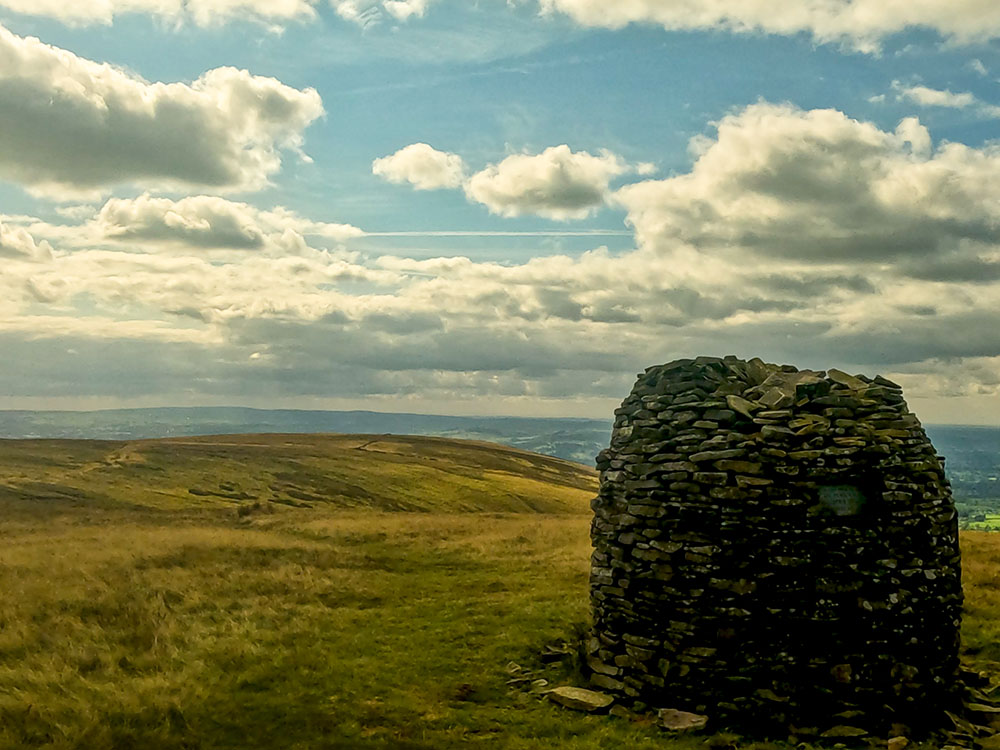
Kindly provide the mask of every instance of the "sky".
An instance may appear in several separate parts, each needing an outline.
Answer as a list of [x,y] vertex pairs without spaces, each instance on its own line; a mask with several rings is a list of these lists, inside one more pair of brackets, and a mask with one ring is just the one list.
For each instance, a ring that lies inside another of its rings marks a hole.
[[1000,4],[988,0],[164,0],[0,0],[0,408],[59,409],[207,405],[608,418],[643,368],[681,357],[732,354],[802,367],[886,375],[904,385],[909,403],[925,422],[1000,425]]

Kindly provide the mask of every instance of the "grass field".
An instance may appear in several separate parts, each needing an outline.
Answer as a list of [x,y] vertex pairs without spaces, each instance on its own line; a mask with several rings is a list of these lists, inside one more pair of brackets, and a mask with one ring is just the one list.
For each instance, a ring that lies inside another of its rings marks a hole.
[[[311,750],[325,748],[663,748],[701,748],[703,739],[670,740],[649,724],[561,711],[529,691],[508,686],[514,663],[556,684],[569,679],[571,663],[543,668],[537,653],[576,634],[587,620],[588,522],[593,475],[549,459],[444,441],[385,440],[364,477],[368,452],[349,470],[333,461],[340,449],[356,452],[367,439],[323,438],[324,447],[276,446],[273,462],[259,441],[228,439],[225,446],[195,441],[141,446],[86,444],[12,445],[1,460],[0,549],[0,748]],[[971,532],[965,536],[968,658],[990,669],[1000,658],[1000,536]],[[334,479],[365,488],[365,500],[277,502],[263,498],[264,479],[288,469],[287,461],[315,468],[287,480],[318,496],[325,465],[343,467]],[[377,500],[408,478],[414,483],[403,497],[404,512]],[[237,499],[187,490],[217,488],[222,481],[255,498]],[[89,486],[79,478],[96,474],[101,480]]]
[[981,514],[976,514],[963,521],[963,528],[968,530],[983,531],[996,531],[1000,530],[1000,513],[990,512],[986,512]]

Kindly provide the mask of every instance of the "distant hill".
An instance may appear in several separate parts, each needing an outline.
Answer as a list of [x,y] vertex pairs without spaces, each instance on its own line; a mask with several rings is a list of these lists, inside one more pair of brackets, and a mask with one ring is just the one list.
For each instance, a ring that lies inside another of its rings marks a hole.
[[[187,407],[89,411],[0,411],[0,437],[128,440],[205,435],[260,433],[321,433],[423,435],[494,442],[591,466],[595,455],[610,442],[611,420],[541,418],[469,417],[349,411],[264,410],[234,407]],[[1000,427],[977,427],[927,424],[926,429],[939,453],[947,458],[946,468],[960,510],[965,516],[997,513],[998,519],[994,525],[1000,527]]]
[[0,445],[0,503],[10,510],[79,507],[99,509],[134,507],[173,509],[211,508],[228,505],[262,509],[275,505],[307,508],[315,506],[393,511],[586,513],[597,488],[595,472],[575,463],[494,444],[429,437],[398,437],[383,435],[325,435],[271,434],[263,435],[234,435],[127,441],[44,440],[9,440]]
[[180,407],[89,411],[0,411],[0,437],[128,440],[182,436],[257,433],[318,433],[426,435],[495,442],[592,466],[597,453],[609,444],[611,420],[495,417],[461,417],[361,411],[264,410],[236,407]]

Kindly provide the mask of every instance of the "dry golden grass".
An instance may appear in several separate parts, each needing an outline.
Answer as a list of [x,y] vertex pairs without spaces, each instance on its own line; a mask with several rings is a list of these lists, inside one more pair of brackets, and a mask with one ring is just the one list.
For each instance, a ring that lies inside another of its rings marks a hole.
[[484,739],[503,747],[655,747],[661,740],[650,729],[562,712],[505,686],[509,660],[528,661],[541,645],[571,633],[586,617],[587,516],[304,512],[289,510],[246,523],[226,516],[173,526],[139,517],[107,524],[65,517],[50,530],[0,523],[0,590],[0,748],[243,748],[446,747]]
[[962,533],[963,573],[963,585],[965,596],[963,644],[971,661],[1000,676],[1000,534],[993,532],[968,531]]
[[[484,744],[506,748],[696,748],[701,739],[669,740],[650,726],[556,709],[533,695],[506,687],[508,661],[530,665],[541,646],[578,633],[588,616],[589,514],[583,501],[562,514],[410,512],[346,509],[316,502],[311,508],[278,507],[238,518],[235,504],[219,500],[177,503],[172,510],[117,502],[35,501],[15,495],[0,528],[0,750],[68,750],[315,750],[327,748],[444,748]],[[964,538],[967,605],[965,636],[975,659],[988,666],[998,658],[1000,536],[969,532]],[[60,456],[39,458],[53,472],[97,461],[100,451],[79,462],[64,445]],[[516,474],[507,466],[468,467],[465,475],[496,483],[490,472],[500,472],[505,493]],[[569,664],[549,672],[553,681],[572,679]],[[148,464],[164,460],[163,455],[142,451]],[[34,470],[22,456],[21,481]],[[190,472],[193,460],[182,456],[181,469]]]
[[502,446],[429,437],[326,435],[236,435],[127,442],[29,440],[0,440],[0,499],[11,513],[21,507],[31,519],[50,506],[58,510],[70,504],[91,510],[135,507],[192,511],[257,502],[299,507],[320,506],[416,511],[581,512],[596,491],[596,472],[578,464]]

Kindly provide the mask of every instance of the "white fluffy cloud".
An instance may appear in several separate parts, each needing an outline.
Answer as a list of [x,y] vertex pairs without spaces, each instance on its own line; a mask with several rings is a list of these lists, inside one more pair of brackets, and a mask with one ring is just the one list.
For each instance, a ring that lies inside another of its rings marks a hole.
[[901,2],[881,0],[839,0],[777,3],[766,0],[686,0],[676,1],[654,0],[631,0],[616,2],[604,0],[539,0],[543,12],[560,12],[587,26],[619,28],[633,22],[658,24],[670,30],[718,29],[743,33],[761,32],[788,35],[806,32],[821,42],[846,42],[859,49],[873,52],[883,37],[911,27],[928,28],[959,42],[980,41],[1000,36],[1000,5],[982,0],[924,0],[920,2]]
[[274,25],[292,21],[313,19],[316,13],[313,7],[318,0],[88,0],[75,2],[64,0],[0,0],[0,6],[19,13],[50,17],[71,24],[112,23],[116,16],[138,13],[145,13],[179,23],[189,21],[201,26],[209,26],[235,19],[248,19]]
[[94,239],[112,240],[145,246],[160,243],[183,248],[195,247],[252,250],[264,249],[269,245],[287,250],[305,246],[304,236],[309,235],[325,237],[339,242],[364,233],[351,225],[316,222],[307,220],[286,209],[264,211],[245,203],[235,202],[212,196],[192,196],[177,200],[153,197],[146,194],[134,199],[109,199],[88,227],[96,232]]
[[548,148],[536,155],[518,154],[509,156],[497,164],[490,165],[470,178],[464,187],[469,198],[484,205],[493,213],[509,217],[531,214],[559,220],[583,218],[605,203],[608,193],[610,180],[630,170],[621,158],[606,150],[595,156],[585,151],[573,152],[566,144]]
[[661,247],[670,242],[686,242],[714,255],[732,250],[815,262],[881,262],[932,257],[979,257],[1000,240],[1000,184],[992,177],[1000,167],[1000,147],[991,144],[977,150],[958,143],[943,143],[933,150],[928,130],[910,117],[892,133],[834,110],[803,111],[790,106],[759,103],[720,120],[715,139],[701,138],[694,144],[700,155],[689,173],[668,179],[630,184],[616,194],[644,246]]
[[219,191],[258,189],[281,167],[282,149],[301,152],[304,129],[324,112],[319,95],[313,89],[297,90],[278,81],[232,68],[219,68],[207,72],[192,83],[150,83],[113,66],[92,62],[33,38],[20,38],[0,26],[0,177],[19,183],[36,192],[62,197],[91,194],[121,183],[185,188],[206,187]]
[[645,175],[656,171],[655,164],[641,164],[632,168],[618,156],[604,149],[596,156],[585,151],[574,152],[566,145],[551,147],[538,154],[513,154],[465,179],[465,164],[459,155],[437,150],[424,143],[416,143],[372,162],[373,173],[397,184],[409,183],[419,190],[463,187],[468,198],[487,207],[491,213],[511,218],[529,214],[557,220],[583,219],[603,205],[609,197],[609,185],[612,179],[631,170]]
[[439,151],[425,143],[416,143],[405,147],[390,155],[374,160],[372,167],[373,173],[393,183],[400,184],[409,183],[419,190],[428,190],[459,187],[464,180],[465,166],[461,157],[456,154]]

